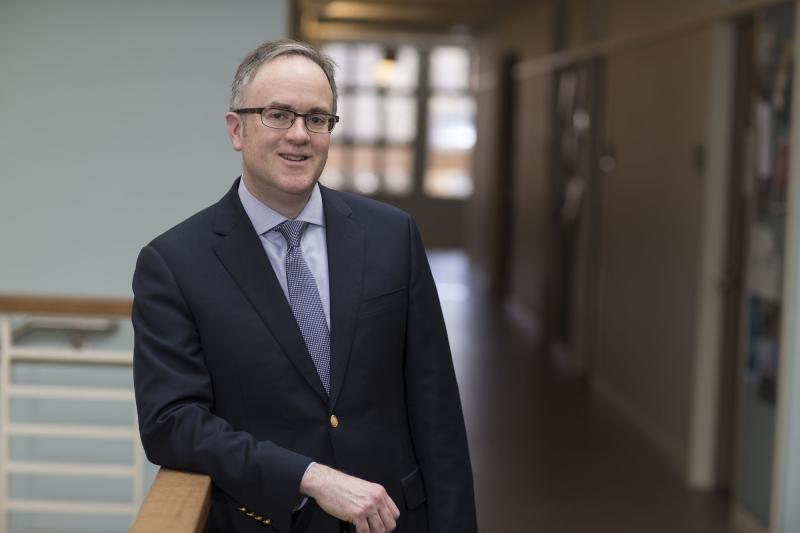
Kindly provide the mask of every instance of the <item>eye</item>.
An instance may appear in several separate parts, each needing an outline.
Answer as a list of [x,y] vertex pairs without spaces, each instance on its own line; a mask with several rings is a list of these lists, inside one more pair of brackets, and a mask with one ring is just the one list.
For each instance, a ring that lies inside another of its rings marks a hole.
[[265,111],[266,116],[271,120],[280,121],[289,119],[289,113],[283,110],[277,109],[270,109]]
[[323,115],[310,115],[308,118],[310,123],[316,126],[321,126],[326,124],[327,122],[327,116]]

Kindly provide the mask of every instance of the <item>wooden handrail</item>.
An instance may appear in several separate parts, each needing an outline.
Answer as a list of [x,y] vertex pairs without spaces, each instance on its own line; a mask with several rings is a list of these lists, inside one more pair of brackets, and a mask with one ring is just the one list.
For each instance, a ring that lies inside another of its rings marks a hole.
[[132,300],[119,298],[90,298],[55,296],[40,296],[16,294],[0,295],[0,313],[38,314],[55,315],[121,317],[129,317],[132,309]]
[[210,505],[211,479],[206,475],[173,470],[161,467],[142,505],[130,533],[151,533],[158,532],[181,533],[200,533],[204,528]]

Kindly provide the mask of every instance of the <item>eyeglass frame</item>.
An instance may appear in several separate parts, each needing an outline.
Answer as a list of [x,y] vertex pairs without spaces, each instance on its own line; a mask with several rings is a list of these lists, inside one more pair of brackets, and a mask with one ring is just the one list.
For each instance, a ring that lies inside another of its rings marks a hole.
[[[289,109],[277,107],[259,107],[257,108],[246,108],[232,109],[231,111],[238,114],[248,113],[252,113],[260,115],[262,124],[266,127],[274,129],[290,129],[294,124],[298,116],[303,118],[304,127],[309,133],[322,134],[330,134],[333,130],[341,118],[337,115],[321,112],[300,113]],[[284,128],[275,126],[271,126],[265,123],[263,112],[268,109],[277,110],[285,112],[293,115],[289,125]],[[331,128],[326,131],[316,131],[309,129],[306,117],[320,115],[326,117]]]

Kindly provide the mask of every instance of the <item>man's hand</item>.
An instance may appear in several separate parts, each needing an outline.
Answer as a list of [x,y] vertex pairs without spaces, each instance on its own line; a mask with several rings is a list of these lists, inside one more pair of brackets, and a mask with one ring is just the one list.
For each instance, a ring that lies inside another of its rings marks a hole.
[[313,498],[324,511],[337,518],[355,525],[357,533],[382,533],[394,531],[400,511],[382,486],[343,473],[320,464],[315,463],[310,466],[301,480],[300,493]]

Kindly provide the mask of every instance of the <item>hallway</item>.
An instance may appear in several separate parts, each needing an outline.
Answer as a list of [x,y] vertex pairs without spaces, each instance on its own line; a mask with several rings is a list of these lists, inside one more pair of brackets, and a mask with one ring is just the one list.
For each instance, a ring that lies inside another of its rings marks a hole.
[[485,295],[471,282],[467,257],[459,252],[432,252],[429,256],[439,290],[452,347],[469,436],[480,528],[485,533],[527,532],[568,533],[729,533],[727,500],[715,494],[688,492],[679,478],[633,430],[591,395],[583,379],[561,373],[535,355],[530,341],[506,320],[503,313],[490,305]]

